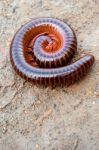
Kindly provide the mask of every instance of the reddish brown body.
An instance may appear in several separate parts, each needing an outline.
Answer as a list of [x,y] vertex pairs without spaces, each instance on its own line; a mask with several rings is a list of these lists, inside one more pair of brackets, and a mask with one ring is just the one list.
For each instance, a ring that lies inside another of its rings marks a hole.
[[12,42],[10,52],[10,56],[12,64],[12,65],[18,74],[22,77],[29,81],[40,84],[56,86],[54,85],[61,85],[65,84],[68,85],[72,83],[80,78],[84,75],[85,75],[94,62],[94,56],[90,55],[86,55],[75,62],[69,65],[66,64],[71,60],[77,49],[77,40],[75,35],[72,29],[66,24],[56,19],[48,18],[39,18],[41,19],[36,19],[24,25],[16,34]]

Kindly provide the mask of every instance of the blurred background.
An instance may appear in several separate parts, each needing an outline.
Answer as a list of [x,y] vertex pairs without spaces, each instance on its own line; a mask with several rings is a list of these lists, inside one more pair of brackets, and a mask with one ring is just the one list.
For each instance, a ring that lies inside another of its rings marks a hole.
[[[99,0],[33,0],[0,0],[0,150],[99,150]],[[74,59],[76,59],[85,54],[90,53],[94,55],[96,59],[95,63],[92,69],[84,79],[77,82],[73,85],[67,88],[67,87],[51,89],[50,87],[45,88],[31,84],[20,78],[13,70],[10,62],[9,53],[11,41],[14,35],[19,28],[25,23],[33,19],[39,17],[52,17],[60,19],[66,23],[66,22],[75,30],[78,42],[78,52]]]

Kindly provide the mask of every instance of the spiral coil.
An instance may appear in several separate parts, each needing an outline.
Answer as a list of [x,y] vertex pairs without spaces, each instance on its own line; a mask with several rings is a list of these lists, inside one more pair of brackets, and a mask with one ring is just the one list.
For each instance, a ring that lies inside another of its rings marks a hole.
[[76,36],[74,32],[68,25],[61,21],[57,19],[49,18],[39,18],[41,19],[36,19],[31,21],[23,26],[19,30],[15,35],[12,41],[10,51],[10,56],[12,64],[12,65],[18,74],[22,77],[29,81],[40,84],[56,86],[54,85],[61,85],[65,84],[68,85],[85,75],[94,62],[94,56],[92,55],[87,55],[81,58],[75,62],[69,65],[67,65],[70,61],[75,53],[77,49],[77,41]]

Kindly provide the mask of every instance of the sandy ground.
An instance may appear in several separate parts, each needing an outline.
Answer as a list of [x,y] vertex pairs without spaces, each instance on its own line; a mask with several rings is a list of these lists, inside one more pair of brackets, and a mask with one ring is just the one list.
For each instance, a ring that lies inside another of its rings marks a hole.
[[[99,0],[0,0],[0,150],[99,150]],[[74,57],[77,58],[86,53],[91,53],[95,55],[96,60],[94,65],[92,69],[84,79],[67,88],[66,87],[62,88],[59,87],[52,90],[50,87],[44,88],[39,86],[35,86],[29,83],[22,79],[16,74],[12,68],[9,57],[9,52],[10,44],[14,34],[23,24],[36,17],[55,17],[69,23],[73,27],[76,32],[77,37],[78,41],[78,54]]]

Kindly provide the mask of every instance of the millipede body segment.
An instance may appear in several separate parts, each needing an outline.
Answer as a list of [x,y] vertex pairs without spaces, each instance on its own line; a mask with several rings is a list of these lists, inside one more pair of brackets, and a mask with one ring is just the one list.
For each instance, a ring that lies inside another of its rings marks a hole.
[[74,32],[68,25],[61,21],[57,19],[51,18],[38,18],[40,19],[31,20],[33,21],[29,22],[23,26],[19,30],[15,35],[12,41],[10,51],[10,56],[12,65],[18,74],[25,79],[32,82],[40,84],[56,86],[57,85],[68,85],[72,83],[80,78],[84,75],[85,75],[94,62],[94,56],[89,54],[90,55],[86,55],[78,60],[71,64],[68,64],[77,50],[77,41],[76,36]]

